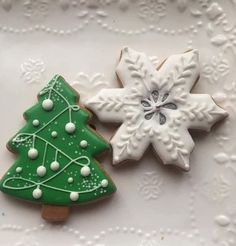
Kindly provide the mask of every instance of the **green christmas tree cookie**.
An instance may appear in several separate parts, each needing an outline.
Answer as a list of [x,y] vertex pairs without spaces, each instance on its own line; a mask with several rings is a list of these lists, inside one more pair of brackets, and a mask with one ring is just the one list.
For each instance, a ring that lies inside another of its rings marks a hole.
[[69,210],[69,206],[81,204],[96,200],[109,195],[116,190],[115,186],[111,180],[101,168],[94,158],[94,156],[108,149],[109,145],[93,130],[87,125],[89,118],[89,113],[77,105],[78,95],[65,81],[61,76],[56,75],[43,90],[39,93],[38,102],[37,104],[25,112],[24,116],[27,121],[26,126],[21,129],[8,143],[8,148],[12,151],[16,153],[18,158],[2,179],[0,183],[0,189],[7,194],[23,199],[43,204],[43,218],[50,220],[63,220],[67,217]]

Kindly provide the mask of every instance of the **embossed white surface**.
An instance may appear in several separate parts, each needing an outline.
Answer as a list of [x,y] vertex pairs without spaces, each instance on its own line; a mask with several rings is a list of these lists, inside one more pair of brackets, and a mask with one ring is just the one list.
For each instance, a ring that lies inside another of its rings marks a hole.
[[[79,246],[83,245],[98,246],[118,245],[141,246],[166,246],[179,245],[184,246],[215,245],[236,246],[236,155],[235,130],[236,112],[235,108],[236,96],[235,66],[236,62],[236,0],[219,1],[211,0],[96,0],[81,1],[71,0],[1,0],[0,5],[0,38],[1,46],[0,59],[1,84],[0,97],[1,110],[0,153],[0,176],[4,174],[16,158],[5,147],[5,143],[24,125],[23,112],[35,103],[38,91],[57,73],[62,74],[76,89],[81,90],[82,101],[102,88],[119,86],[115,73],[115,68],[118,62],[121,48],[127,45],[135,49],[147,53],[155,64],[172,54],[179,53],[192,48],[197,48],[200,54],[201,77],[193,93],[208,93],[214,95],[214,99],[229,112],[229,118],[213,128],[212,133],[191,132],[196,146],[190,157],[191,172],[187,173],[162,165],[149,149],[139,163],[131,163],[118,167],[111,167],[111,153],[100,159],[118,187],[118,191],[112,198],[90,205],[73,208],[69,220],[61,225],[51,225],[43,221],[40,216],[40,206],[20,201],[0,193],[0,244],[5,246],[58,245]],[[101,123],[95,118],[93,122],[101,133],[108,139],[114,134],[116,127]]]

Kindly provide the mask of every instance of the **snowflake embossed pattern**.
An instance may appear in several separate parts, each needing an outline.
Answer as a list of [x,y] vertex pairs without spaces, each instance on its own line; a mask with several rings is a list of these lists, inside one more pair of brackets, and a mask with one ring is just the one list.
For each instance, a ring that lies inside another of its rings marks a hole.
[[222,54],[218,55],[220,56],[213,56],[208,63],[203,63],[202,75],[212,84],[213,84],[219,81],[219,79],[221,79],[228,75],[229,71],[229,64],[228,60],[223,58]]
[[43,79],[43,75],[45,71],[45,67],[44,62],[38,59],[37,60],[31,59],[29,59],[21,65],[22,76],[25,82],[28,83],[40,83]]
[[31,18],[36,19],[41,19],[47,16],[49,7],[49,1],[47,0],[26,0],[23,2],[24,10],[24,16],[31,19]]
[[167,6],[166,0],[142,0],[138,2],[139,8],[139,17],[149,22],[157,22],[163,17],[166,15],[166,4]]
[[163,181],[161,177],[155,172],[148,172],[144,174],[140,182],[138,189],[141,195],[143,195],[144,199],[147,200],[154,200],[159,198],[162,192]]
[[191,94],[190,91],[199,77],[199,65],[198,50],[192,50],[182,54],[172,55],[161,64],[156,70],[148,57],[144,54],[126,47],[122,49],[120,61],[116,71],[119,78],[125,88],[105,89],[101,90],[96,96],[85,102],[86,106],[96,113],[100,120],[107,122],[114,122],[123,123],[111,140],[111,144],[113,149],[113,164],[117,164],[128,159],[139,160],[142,156],[147,147],[151,144],[162,160],[164,164],[170,164],[175,165],[185,170],[189,170],[189,156],[194,147],[194,143],[187,129],[199,129],[209,131],[212,125],[219,120],[227,116],[227,112],[215,104],[215,103],[209,94]]

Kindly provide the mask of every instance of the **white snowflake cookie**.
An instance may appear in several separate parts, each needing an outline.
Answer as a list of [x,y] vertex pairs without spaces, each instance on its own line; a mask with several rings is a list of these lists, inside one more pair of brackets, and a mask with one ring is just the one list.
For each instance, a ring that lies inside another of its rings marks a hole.
[[110,141],[113,149],[113,165],[129,159],[139,160],[151,142],[154,149],[162,160],[164,164],[173,164],[185,170],[189,170],[189,160],[190,154],[194,147],[194,143],[187,129],[198,129],[210,131],[212,125],[219,120],[227,116],[227,112],[215,104],[211,96],[207,94],[191,94],[190,91],[199,77],[199,59],[197,50],[192,50],[182,54],[172,55],[162,63],[158,69],[155,68],[149,58],[143,53],[138,52],[126,47],[122,51],[120,61],[116,71],[118,76],[124,87],[125,88],[107,89],[103,89],[97,95],[86,102],[86,106],[96,113],[100,120],[106,122],[124,122]]

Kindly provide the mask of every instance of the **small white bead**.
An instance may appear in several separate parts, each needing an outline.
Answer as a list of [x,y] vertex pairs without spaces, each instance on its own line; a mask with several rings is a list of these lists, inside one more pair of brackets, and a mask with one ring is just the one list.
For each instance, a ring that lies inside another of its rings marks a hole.
[[89,175],[90,175],[91,171],[89,167],[87,166],[83,166],[80,171],[81,175],[85,177]]
[[46,172],[46,168],[43,166],[39,166],[37,169],[37,174],[40,178],[41,177],[45,176]]
[[31,159],[36,159],[38,156],[38,150],[34,148],[30,148],[28,152],[28,157]]
[[72,192],[71,191],[70,196],[71,201],[77,201],[79,198],[79,193],[77,192]]
[[39,122],[40,124],[39,120],[35,119],[34,121],[33,119],[33,123],[32,121],[33,126],[39,126]]
[[39,188],[35,188],[37,189],[34,189],[32,194],[35,199],[37,199],[41,198],[42,194],[42,190]]
[[80,147],[82,148],[86,148],[88,146],[88,142],[86,140],[82,140],[80,143]]
[[55,161],[53,161],[50,165],[51,170],[53,171],[57,171],[58,170],[60,165],[59,162]]
[[20,173],[22,171],[22,167],[17,167],[16,170],[17,173]]
[[65,125],[65,130],[66,132],[71,134],[72,133],[74,132],[76,128],[74,123],[70,122]]
[[101,182],[101,186],[104,188],[108,186],[108,180],[107,179],[103,179]]
[[72,183],[74,181],[72,177],[69,177],[67,181],[68,183]]
[[50,99],[46,99],[42,102],[42,106],[44,110],[49,111],[53,108],[53,101]]
[[54,138],[56,138],[58,134],[57,133],[56,131],[52,131],[51,136]]

